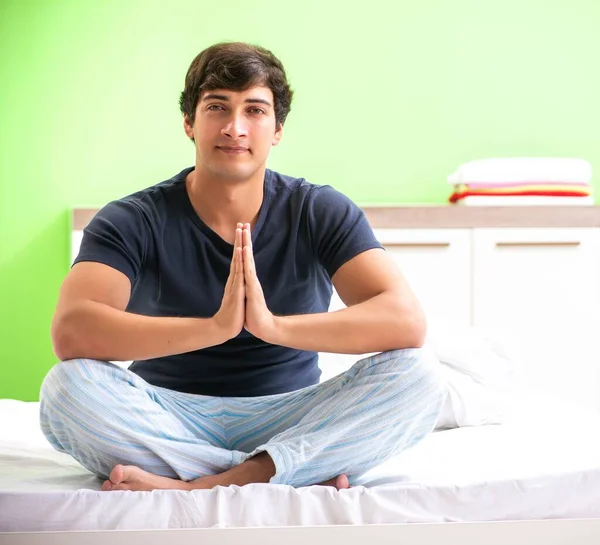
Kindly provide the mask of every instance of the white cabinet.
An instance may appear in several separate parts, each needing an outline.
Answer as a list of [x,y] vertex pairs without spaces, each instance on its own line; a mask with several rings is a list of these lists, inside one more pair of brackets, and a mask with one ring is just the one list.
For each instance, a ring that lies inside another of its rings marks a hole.
[[[375,229],[375,234],[390,256],[398,265],[430,318],[485,327],[512,327],[581,341],[584,332],[597,331],[600,336],[600,229],[596,228],[496,228],[474,228],[470,229]],[[331,310],[342,308],[343,304],[334,292]]]

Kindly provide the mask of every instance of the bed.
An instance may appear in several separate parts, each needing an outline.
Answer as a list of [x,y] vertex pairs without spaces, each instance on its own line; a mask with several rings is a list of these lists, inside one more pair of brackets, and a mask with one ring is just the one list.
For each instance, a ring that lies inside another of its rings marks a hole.
[[[242,487],[220,487],[207,491],[100,492],[101,481],[68,456],[53,450],[38,429],[38,403],[0,399],[0,531],[1,543],[66,543],[80,533],[114,531],[131,544],[142,535],[131,530],[204,529],[221,530],[303,528],[315,531],[348,526],[381,527],[402,540],[402,529],[413,526],[439,528],[441,523],[472,523],[486,521],[512,521],[511,526],[523,538],[523,527],[515,526],[516,521],[536,521],[535,532],[540,531],[540,524],[562,520],[572,525],[575,519],[591,519],[580,523],[600,536],[600,512],[600,415],[557,403],[542,394],[530,394],[514,400],[503,424],[436,430],[417,445],[364,475],[361,486],[341,491],[315,486],[295,489],[284,485],[255,484]],[[168,532],[157,532],[155,538],[161,536],[168,542]]]
[[[499,392],[488,387],[500,383],[498,369],[508,361],[505,354],[493,352],[481,339],[444,326],[435,348],[450,381],[457,379],[454,400],[458,427],[435,430],[420,443],[362,476],[361,485],[342,491],[316,486],[295,489],[284,485],[255,484],[242,487],[220,487],[207,491],[99,492],[102,481],[80,466],[74,459],[53,450],[38,429],[38,403],[0,399],[0,545],[100,543],[105,544],[228,543],[248,542],[266,544],[319,542],[394,543],[529,544],[538,540],[546,545],[562,543],[598,544],[600,537],[600,414],[523,385],[513,390],[509,380]],[[350,366],[350,357],[322,358],[323,381]],[[83,227],[95,212],[90,209],[74,216],[71,259],[76,255]],[[507,398],[501,406],[490,401]],[[469,410],[458,411],[458,403]]]

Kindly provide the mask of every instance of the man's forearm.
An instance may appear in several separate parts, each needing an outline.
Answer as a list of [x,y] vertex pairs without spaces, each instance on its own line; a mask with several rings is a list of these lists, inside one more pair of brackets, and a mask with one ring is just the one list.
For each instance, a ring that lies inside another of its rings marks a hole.
[[56,356],[62,360],[77,358],[124,361],[149,359],[187,352],[223,343],[227,340],[211,318],[148,317],[122,311],[101,303],[87,301],[72,309],[53,324],[52,331],[53,344]]
[[364,302],[338,311],[325,313],[275,317],[275,325],[271,338],[266,340],[274,344],[310,351],[357,354],[385,351],[395,349],[421,347],[424,341],[426,325],[422,310],[417,305],[410,308],[403,306],[392,293],[383,293]]

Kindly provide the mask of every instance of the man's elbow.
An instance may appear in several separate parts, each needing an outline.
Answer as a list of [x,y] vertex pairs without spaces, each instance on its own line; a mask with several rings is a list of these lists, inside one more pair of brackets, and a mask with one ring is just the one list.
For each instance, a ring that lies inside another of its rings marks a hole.
[[424,315],[414,322],[412,331],[413,337],[413,348],[421,348],[425,343],[427,329],[426,324],[426,320]]
[[398,326],[401,335],[402,345],[400,348],[421,348],[425,342],[427,330],[427,321],[424,312],[418,304],[408,308],[404,308],[400,314],[400,318]]
[[61,328],[53,323],[51,329],[51,336],[52,346],[54,354],[58,360],[63,361],[69,359],[69,354],[70,350],[68,344],[68,338],[65,333],[64,328]]
[[73,331],[65,317],[55,317],[52,323],[51,330],[51,338],[53,351],[58,360],[63,361],[75,358],[80,351],[80,347],[76,346],[75,342],[78,337]]

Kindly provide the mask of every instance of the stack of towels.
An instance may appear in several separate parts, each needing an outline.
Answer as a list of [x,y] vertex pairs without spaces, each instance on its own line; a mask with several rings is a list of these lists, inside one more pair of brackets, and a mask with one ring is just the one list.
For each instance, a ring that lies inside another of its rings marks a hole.
[[588,161],[576,158],[489,158],[469,162],[462,165],[447,180],[453,187],[453,191],[449,199],[450,203],[468,205],[594,205],[591,187],[592,167]]

